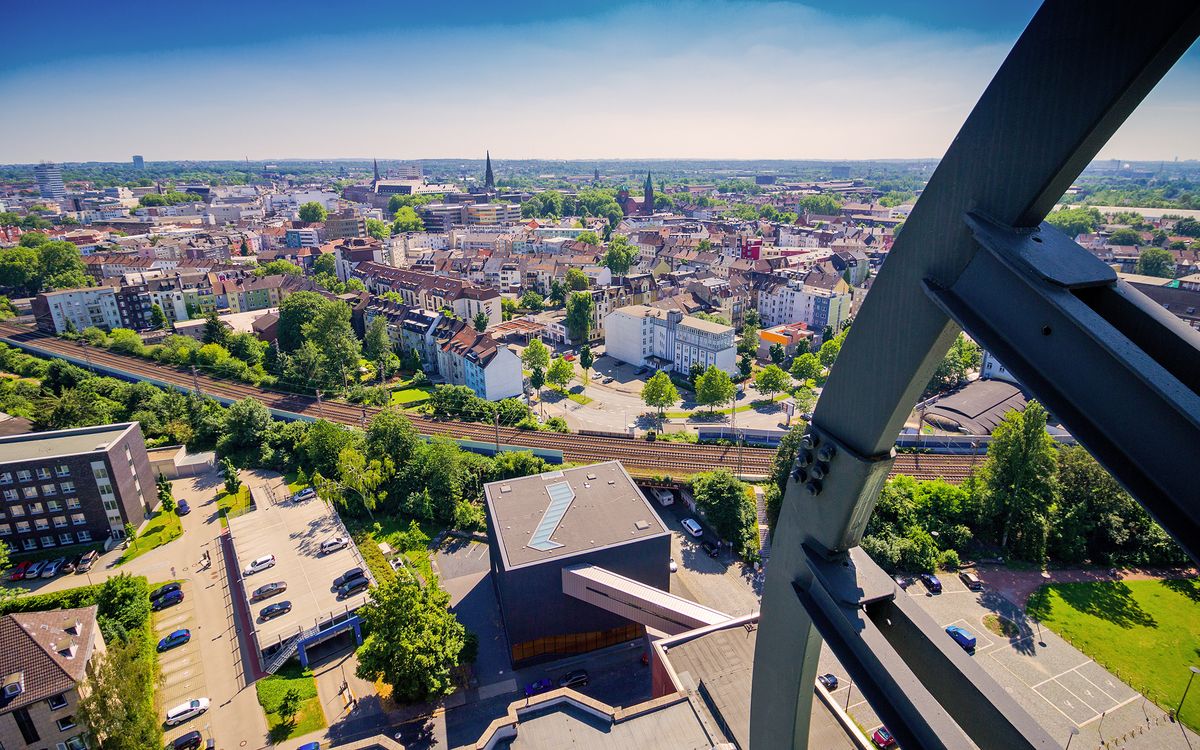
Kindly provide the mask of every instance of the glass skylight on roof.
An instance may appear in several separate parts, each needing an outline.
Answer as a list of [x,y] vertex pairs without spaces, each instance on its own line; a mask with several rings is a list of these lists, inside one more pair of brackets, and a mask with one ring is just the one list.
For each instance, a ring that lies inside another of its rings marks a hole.
[[546,486],[550,498],[550,502],[541,520],[535,530],[528,545],[533,548],[542,551],[549,551],[562,546],[551,539],[575,496],[570,484],[566,482],[561,482]]

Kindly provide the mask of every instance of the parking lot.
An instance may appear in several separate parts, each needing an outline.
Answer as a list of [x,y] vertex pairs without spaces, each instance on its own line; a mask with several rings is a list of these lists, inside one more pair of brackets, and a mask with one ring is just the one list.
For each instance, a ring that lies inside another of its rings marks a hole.
[[[174,631],[185,628],[191,631],[192,639],[186,644],[159,654],[161,677],[158,693],[161,719],[168,710],[195,698],[210,697],[205,679],[204,662],[200,652],[200,643],[203,636],[199,631],[196,610],[195,588],[189,580],[182,583],[184,599],[181,603],[152,614],[155,639],[161,639]],[[210,713],[206,713],[179,726],[166,729],[166,738],[168,742],[192,730],[205,730],[210,722]]]
[[[359,608],[367,599],[365,590],[340,600],[333,585],[334,579],[354,567],[366,568],[353,543],[340,550],[326,554],[320,554],[320,543],[338,536],[349,536],[336,514],[325,502],[315,498],[298,503],[285,500],[286,494],[278,491],[274,495],[281,501],[262,504],[255,510],[231,519],[229,524],[238,570],[243,572],[251,560],[267,555],[275,555],[275,566],[249,576],[240,576],[240,595],[248,605],[259,649],[266,648],[327,620],[334,615]],[[258,602],[250,602],[249,597],[256,588],[278,580],[287,584],[286,592]],[[292,602],[291,612],[264,621],[260,614],[264,607],[284,601]]]

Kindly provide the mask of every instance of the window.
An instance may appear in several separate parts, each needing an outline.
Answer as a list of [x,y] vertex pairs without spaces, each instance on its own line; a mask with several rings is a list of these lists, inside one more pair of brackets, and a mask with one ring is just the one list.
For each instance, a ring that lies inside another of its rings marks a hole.
[[51,476],[50,469],[43,467],[39,467],[36,471],[38,479],[49,479]]
[[60,483],[60,487],[61,491],[65,494],[71,494],[75,492],[75,486],[73,481],[65,481]]
[[27,538],[23,540],[23,548],[27,551],[31,551],[37,548],[37,544],[35,539],[31,538]]
[[39,502],[30,503],[28,507],[29,512],[31,515],[36,514],[40,514],[44,512],[43,504]]
[[109,477],[106,466],[102,463],[97,462],[96,464],[93,464],[93,474],[98,479],[106,479]]
[[11,472],[4,472],[0,474],[0,484],[11,484],[13,480],[13,476]]
[[50,500],[46,502],[47,508],[50,512],[56,512],[62,510],[62,505],[61,501],[55,500]]
[[23,494],[26,499],[34,499],[38,497],[38,492],[36,486],[30,486],[22,488]]
[[28,470],[18,470],[17,475],[18,481],[23,482],[27,482],[31,480],[32,476],[31,472]]
[[0,524],[0,536],[6,536],[11,535],[12,529],[10,524]]
[[111,484],[107,481],[97,482],[97,489],[100,494],[105,495],[113,495],[113,488]]
[[77,735],[68,739],[63,745],[64,750],[88,750],[86,742],[84,739],[83,735]]
[[64,532],[59,535],[59,540],[60,544],[65,545],[70,545],[74,543],[74,538],[72,534],[68,532]]
[[81,501],[77,498],[68,498],[66,502],[66,507],[72,510],[81,508]]
[[86,518],[83,513],[75,513],[71,515],[71,521],[73,525],[84,525],[87,523]]
[[4,491],[4,498],[6,501],[13,502],[19,499],[18,491],[15,489],[8,489]]
[[51,548],[56,546],[56,543],[53,537],[49,535],[45,535],[41,537],[41,546],[44,548]]
[[49,483],[41,485],[41,494],[44,496],[52,496],[57,494],[57,490],[56,486],[52,483]]
[[27,533],[31,530],[31,526],[30,522],[26,521],[19,521],[16,525],[17,533]]
[[[60,693],[47,699],[47,703],[51,710],[57,710],[67,706],[67,700],[65,694]],[[71,727],[60,727],[60,729],[68,729]],[[66,717],[67,719],[71,719],[73,717]]]
[[34,526],[36,530],[43,531],[50,529],[50,521],[45,518],[39,518],[34,520]]
[[56,466],[56,473],[58,477],[65,477],[70,476],[70,467],[64,464]]
[[10,514],[14,517],[21,517],[25,515],[25,508],[21,505],[14,505],[8,509]]
[[80,543],[87,542],[91,541],[92,538],[90,532],[86,530],[82,530],[77,533],[77,538]]
[[65,516],[55,516],[53,519],[53,523],[56,528],[65,528],[67,525],[67,520]]

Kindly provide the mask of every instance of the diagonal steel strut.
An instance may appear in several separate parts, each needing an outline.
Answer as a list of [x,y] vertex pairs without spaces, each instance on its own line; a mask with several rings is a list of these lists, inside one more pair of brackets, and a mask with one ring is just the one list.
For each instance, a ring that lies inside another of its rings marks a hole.
[[[964,217],[972,211],[1006,227],[1035,227],[1138,104],[1200,34],[1200,5],[1191,0],[1151,0],[1145,2],[1049,0],[1036,14],[957,135],[923,193],[852,327],[814,414],[813,437],[839,450],[809,457],[789,484],[776,528],[757,641],[751,712],[751,742],[754,749],[806,748],[820,638],[809,610],[825,600],[824,627],[839,627],[829,616],[841,616],[842,635],[873,632],[868,623],[852,621],[853,607],[834,608],[826,586],[874,591],[879,584],[853,565],[832,577],[814,575],[812,555],[831,562],[849,561],[849,552],[858,544],[891,461],[891,448],[907,414],[960,329],[924,289],[951,289],[979,250]],[[899,740],[915,748],[931,731],[953,748],[959,737],[939,724],[949,715],[902,699],[889,707]],[[880,659],[862,659],[862,670],[905,669],[902,641]],[[978,724],[970,737],[978,745],[995,713],[965,717]],[[934,693],[946,693],[937,674],[923,673],[922,682]],[[1028,731],[1025,746],[1044,746],[1045,738]],[[892,679],[893,689],[905,690],[905,679]],[[910,638],[927,636],[917,622]]]

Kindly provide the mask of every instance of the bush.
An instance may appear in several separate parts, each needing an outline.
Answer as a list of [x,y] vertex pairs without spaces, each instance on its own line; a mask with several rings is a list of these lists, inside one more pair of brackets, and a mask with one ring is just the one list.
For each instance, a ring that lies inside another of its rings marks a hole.
[[955,571],[960,567],[960,559],[957,551],[953,549],[945,549],[938,556],[937,563],[937,567],[942,570]]
[[569,433],[569,428],[565,419],[561,417],[551,417],[545,421],[545,428],[550,431],[561,433]]

